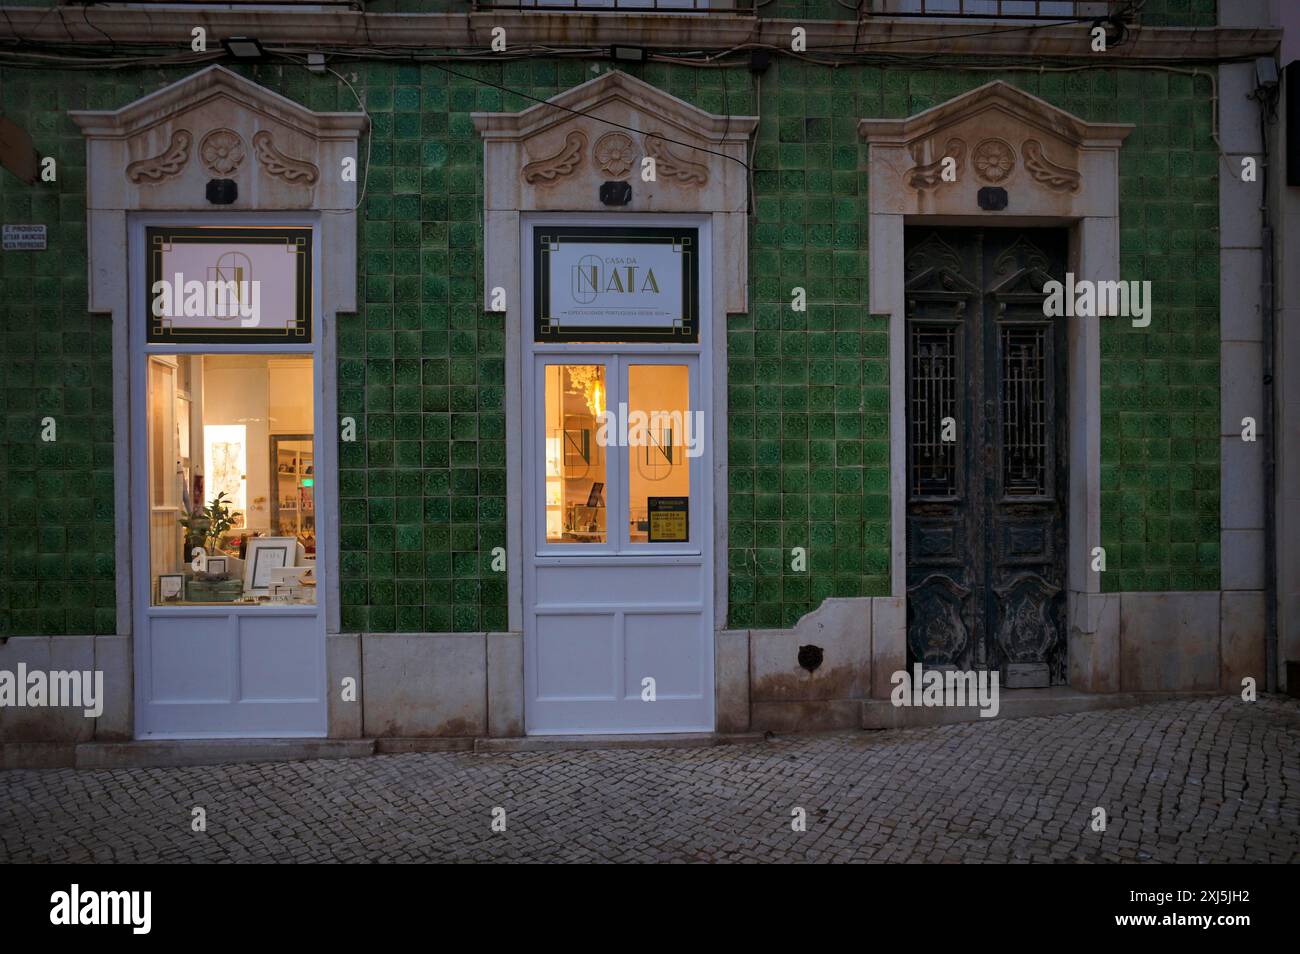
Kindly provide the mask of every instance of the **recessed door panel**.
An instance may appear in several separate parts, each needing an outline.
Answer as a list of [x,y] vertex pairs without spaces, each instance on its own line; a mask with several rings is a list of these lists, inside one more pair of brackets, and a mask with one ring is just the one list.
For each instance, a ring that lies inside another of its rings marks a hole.
[[239,618],[240,700],[244,702],[314,702],[319,696],[319,665],[304,665],[305,661],[313,661],[322,650],[314,615],[303,617],[285,615],[274,618],[245,616]]
[[229,702],[234,698],[235,683],[233,642],[235,637],[230,617],[222,615],[197,617],[154,617],[149,620],[149,701],[154,703]]
[[[698,665],[697,652],[699,636],[692,614],[646,613],[629,613],[624,616],[625,697],[643,705],[655,705],[659,700],[676,699],[699,699],[702,694],[702,667]],[[653,679],[655,702],[644,702],[643,697],[649,687],[646,683],[647,678]]]
[[559,702],[590,701],[615,701],[619,695],[617,660],[621,641],[620,622],[615,614],[571,614],[539,614],[536,618],[535,641],[538,700]]
[[575,566],[550,563],[538,566],[536,570],[538,605],[589,603],[600,602],[629,605],[648,602],[703,603],[703,588],[698,559],[675,565],[642,565],[634,572],[629,572],[629,564],[601,565],[587,562],[578,573]]

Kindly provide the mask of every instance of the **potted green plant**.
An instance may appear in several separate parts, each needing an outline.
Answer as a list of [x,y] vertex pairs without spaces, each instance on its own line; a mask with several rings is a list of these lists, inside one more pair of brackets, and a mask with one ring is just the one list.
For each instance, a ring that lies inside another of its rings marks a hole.
[[188,560],[188,550],[194,546],[202,546],[207,552],[217,549],[222,536],[233,527],[241,515],[230,510],[225,492],[219,492],[206,507],[192,511],[178,521],[185,529],[185,540]]
[[[192,547],[202,547],[208,554],[216,551],[223,535],[234,526],[241,515],[230,509],[225,493],[221,492],[204,508],[192,511],[178,521],[185,528],[186,564],[188,564]],[[191,602],[224,602],[238,599],[242,594],[242,580],[229,580],[226,574],[193,573],[187,571],[186,586],[186,599]]]

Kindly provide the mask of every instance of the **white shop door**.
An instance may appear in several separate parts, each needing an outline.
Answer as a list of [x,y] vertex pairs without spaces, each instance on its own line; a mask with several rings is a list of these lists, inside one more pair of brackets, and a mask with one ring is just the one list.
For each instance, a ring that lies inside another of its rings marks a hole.
[[[639,733],[713,731],[712,534],[710,415],[697,349],[644,345],[536,347],[524,367],[525,559],[524,563],[526,727],[529,734]],[[607,409],[605,431],[601,433],[599,412]]]
[[[131,562],[117,571],[129,575],[133,599],[135,734],[138,739],[324,737],[327,730],[325,605],[307,591],[326,592],[328,566],[321,559],[315,585],[274,604],[230,601],[231,593],[189,587],[163,592],[185,574],[189,550],[179,525],[185,502],[205,504],[222,491],[240,518],[230,531],[263,539],[245,548],[247,577],[237,557],[213,543],[210,578],[224,574],[239,598],[270,597],[271,568],[305,568],[331,545],[329,521],[315,515],[336,506],[332,469],[324,465],[321,327],[317,314],[310,313],[314,333],[306,343],[255,340],[190,342],[151,339],[146,248],[161,256],[189,249],[185,267],[191,276],[255,273],[268,301],[319,299],[319,251],[310,222],[287,216],[238,217],[224,212],[218,216],[139,216],[131,229],[132,307],[128,336],[131,359],[130,444]],[[260,317],[283,321],[284,309]],[[310,272],[299,258],[312,255]]]

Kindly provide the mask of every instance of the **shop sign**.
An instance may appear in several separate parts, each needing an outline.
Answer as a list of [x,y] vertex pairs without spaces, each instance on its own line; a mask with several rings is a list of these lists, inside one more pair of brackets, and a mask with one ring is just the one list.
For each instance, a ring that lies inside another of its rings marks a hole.
[[304,344],[311,343],[313,302],[311,227],[222,227],[148,227],[146,231],[147,255],[146,296],[147,342],[152,343],[239,343],[250,342]]
[[534,273],[535,337],[536,342],[698,342],[699,250],[698,228],[656,228],[559,226],[534,229]]

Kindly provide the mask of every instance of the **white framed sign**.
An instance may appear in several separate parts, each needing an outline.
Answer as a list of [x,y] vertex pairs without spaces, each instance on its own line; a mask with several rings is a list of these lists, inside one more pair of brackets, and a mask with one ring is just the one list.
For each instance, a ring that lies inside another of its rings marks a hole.
[[250,539],[246,553],[244,583],[244,592],[267,593],[274,580],[276,570],[295,566],[298,541],[296,537],[258,537]]
[[551,226],[534,229],[534,260],[535,340],[539,342],[601,342],[616,341],[697,342],[699,330],[699,241],[697,228]]

